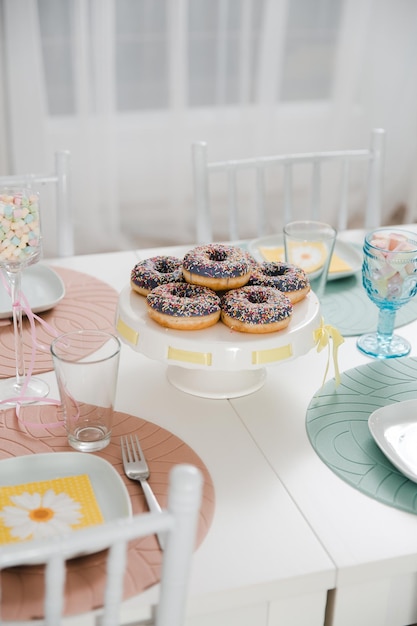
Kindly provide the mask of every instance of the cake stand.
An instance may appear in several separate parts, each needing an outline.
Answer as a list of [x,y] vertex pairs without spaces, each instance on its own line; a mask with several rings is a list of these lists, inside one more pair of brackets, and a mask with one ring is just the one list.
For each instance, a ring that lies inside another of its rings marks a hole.
[[122,291],[119,297],[116,321],[116,329],[122,341],[139,353],[167,364],[167,375],[170,382],[179,389],[193,395],[211,398],[231,398],[247,395],[261,388],[266,379],[266,368],[304,355],[316,345],[314,334],[322,323],[318,297],[312,292],[303,300],[295,305],[291,322],[285,330],[261,335],[237,332],[232,330],[221,322],[202,330],[183,331],[164,328],[150,318],[147,312],[146,298],[136,293],[127,285]]

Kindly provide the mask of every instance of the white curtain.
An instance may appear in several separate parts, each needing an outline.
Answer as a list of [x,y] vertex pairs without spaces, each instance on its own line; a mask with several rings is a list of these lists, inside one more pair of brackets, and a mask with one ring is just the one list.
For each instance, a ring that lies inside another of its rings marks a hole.
[[[77,252],[87,252],[155,242],[192,242],[195,238],[192,212],[191,141],[206,139],[211,159],[315,149],[359,147],[368,146],[371,128],[384,127],[387,132],[384,205],[386,220],[400,207],[404,207],[406,219],[413,220],[416,214],[417,144],[417,3],[413,0],[0,0],[0,134],[0,174],[44,171],[52,167],[54,150],[69,149],[72,154],[73,204],[76,217]],[[43,224],[46,253],[53,254],[53,206],[44,208]]]

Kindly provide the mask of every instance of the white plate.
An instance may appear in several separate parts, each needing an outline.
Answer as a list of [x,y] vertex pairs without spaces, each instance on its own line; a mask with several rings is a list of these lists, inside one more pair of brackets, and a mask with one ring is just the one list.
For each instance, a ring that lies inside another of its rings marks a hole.
[[105,522],[120,518],[130,517],[132,513],[131,501],[126,488],[120,476],[110,463],[102,458],[92,454],[73,452],[37,453],[0,460],[0,486],[7,486],[16,485],[84,474],[88,475],[98,504]]
[[[335,254],[346,263],[350,266],[349,270],[329,273],[328,280],[334,280],[344,278],[353,275],[361,269],[362,263],[362,251],[348,243],[340,240],[336,240],[335,249]],[[248,245],[248,250],[259,262],[263,262],[267,260],[262,253],[262,248],[279,248],[284,246],[282,233],[263,237],[250,241]]]
[[413,482],[417,482],[417,400],[413,399],[395,403],[379,408],[371,414],[368,420],[369,429],[378,446],[396,468]]
[[[28,301],[31,308],[34,313],[44,312],[54,307],[61,301],[65,294],[65,287],[63,281],[57,273],[47,266],[41,264],[37,264],[25,268],[22,273],[22,291]],[[4,286],[2,280],[0,280],[0,319],[12,317],[11,299]]]

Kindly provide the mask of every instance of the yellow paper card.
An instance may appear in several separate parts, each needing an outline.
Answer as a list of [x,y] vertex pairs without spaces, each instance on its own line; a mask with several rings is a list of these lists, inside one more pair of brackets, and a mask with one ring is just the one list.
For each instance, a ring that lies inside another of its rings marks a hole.
[[0,487],[0,544],[8,543],[45,537],[103,523],[104,519],[97,501],[88,474],[73,476],[9,486]]
[[285,258],[284,247],[262,247],[259,248],[260,252],[265,260],[269,262],[283,262]]
[[329,273],[337,273],[348,272],[352,271],[352,267],[345,261],[337,255],[334,253],[332,257],[329,269]]
[[[285,259],[285,253],[283,247],[261,247],[260,251],[262,255],[267,261],[271,262],[275,262],[279,261],[283,262]],[[332,257],[329,269],[329,273],[336,273],[347,272],[352,270],[351,266],[336,254],[334,253]],[[315,271],[310,269],[302,268],[306,271]]]

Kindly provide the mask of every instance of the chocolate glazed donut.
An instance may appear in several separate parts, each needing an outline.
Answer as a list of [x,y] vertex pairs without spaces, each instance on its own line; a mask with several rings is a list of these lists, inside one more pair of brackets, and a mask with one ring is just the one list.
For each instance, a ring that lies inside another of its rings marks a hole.
[[205,286],[215,291],[220,291],[238,288],[244,285],[248,282],[250,275],[250,264],[247,255],[237,247],[220,244],[209,244],[194,248],[184,256],[182,269],[184,278],[188,283]]
[[220,298],[211,290],[205,287],[183,283],[172,283],[157,287],[148,294],[147,301],[148,313],[153,320],[163,326],[180,330],[199,330],[213,325],[220,319]]
[[264,262],[259,264],[256,268],[252,270],[248,285],[257,285],[275,288],[284,293],[290,300],[294,304],[302,300],[310,292],[310,285],[309,280],[304,270],[294,265],[280,262]]
[[283,293],[272,287],[252,286],[245,286],[239,289],[229,291],[221,298],[221,320],[232,329],[242,332],[257,334],[275,332],[286,328],[290,322],[293,310],[293,305]]
[[182,269],[182,260],[171,256],[158,256],[146,259],[137,263],[131,272],[131,286],[133,290],[145,296],[156,287],[160,285],[175,282],[183,282]]

